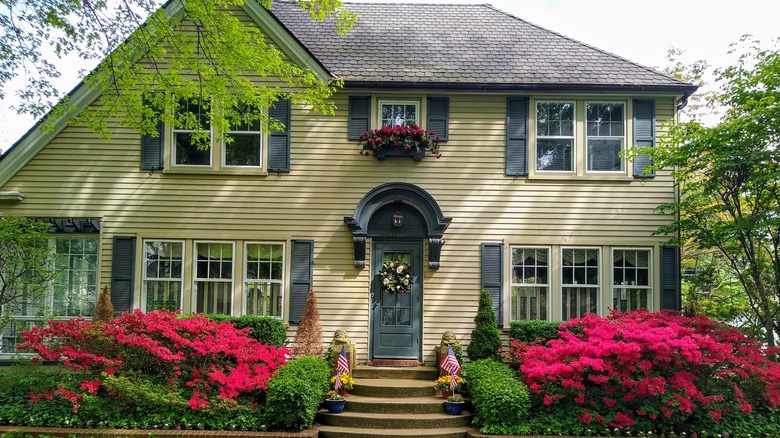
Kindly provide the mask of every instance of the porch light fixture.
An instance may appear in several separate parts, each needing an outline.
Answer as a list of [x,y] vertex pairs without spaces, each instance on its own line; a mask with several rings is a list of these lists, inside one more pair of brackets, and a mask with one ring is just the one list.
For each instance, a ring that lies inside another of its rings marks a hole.
[[403,224],[404,217],[400,211],[396,211],[393,216],[393,223],[394,227],[401,227]]

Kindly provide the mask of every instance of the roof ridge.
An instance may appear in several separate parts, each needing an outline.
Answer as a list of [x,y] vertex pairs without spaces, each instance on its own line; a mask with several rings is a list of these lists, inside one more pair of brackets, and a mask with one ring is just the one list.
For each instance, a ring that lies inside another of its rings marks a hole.
[[484,4],[482,5],[509,17],[525,23],[529,25],[563,38],[570,41],[581,45],[617,59],[631,64],[654,74],[658,74],[673,80],[678,83],[683,84],[693,85],[676,77],[647,66],[636,62],[624,57],[603,49],[597,47],[566,35],[529,21],[502,10],[490,4]]

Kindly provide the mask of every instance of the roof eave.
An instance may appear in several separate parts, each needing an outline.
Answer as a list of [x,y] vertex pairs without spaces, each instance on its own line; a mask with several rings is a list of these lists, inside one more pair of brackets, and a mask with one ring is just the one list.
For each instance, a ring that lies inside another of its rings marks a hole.
[[344,79],[344,88],[388,88],[397,89],[401,88],[412,89],[445,89],[471,91],[581,91],[608,92],[651,92],[681,94],[686,98],[699,88],[691,84],[682,84],[678,85],[672,84],[657,85],[625,84],[575,84],[553,83],[490,83],[468,82],[424,82],[402,81],[359,81]]

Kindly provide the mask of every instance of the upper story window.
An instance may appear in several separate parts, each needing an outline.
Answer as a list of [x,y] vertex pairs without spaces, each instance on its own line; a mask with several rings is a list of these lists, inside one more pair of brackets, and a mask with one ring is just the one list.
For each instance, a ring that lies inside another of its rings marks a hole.
[[184,243],[180,241],[158,241],[144,241],[144,261],[142,307],[148,312],[155,310],[166,310],[173,311],[182,309],[183,272],[184,250]]
[[224,158],[223,158],[225,166],[252,166],[256,167],[261,166],[262,139],[261,120],[251,120],[230,128],[225,137]]
[[613,302],[613,309],[619,311],[636,310],[642,308],[651,310],[652,298],[651,275],[651,251],[647,249],[614,249],[612,255],[613,265],[612,286]]
[[623,103],[586,103],[586,118],[587,172],[624,172],[624,160],[620,154],[625,148],[625,111]]
[[550,280],[549,272],[550,266],[549,248],[533,248],[511,247],[512,265],[511,300],[511,320],[548,320],[548,307]]
[[537,102],[536,107],[536,171],[573,171],[573,154],[575,139],[575,102]]
[[405,126],[411,126],[415,124],[419,124],[419,103],[414,101],[390,101],[380,100],[379,105],[380,109],[381,125],[391,127],[400,125]]
[[[200,166],[210,166],[212,161],[211,152],[211,130],[208,104],[204,101],[183,99],[179,101],[179,106],[175,111],[175,121],[172,138],[173,162],[177,165]],[[203,137],[203,131],[207,132],[207,137]],[[198,135],[198,127],[202,130]]]

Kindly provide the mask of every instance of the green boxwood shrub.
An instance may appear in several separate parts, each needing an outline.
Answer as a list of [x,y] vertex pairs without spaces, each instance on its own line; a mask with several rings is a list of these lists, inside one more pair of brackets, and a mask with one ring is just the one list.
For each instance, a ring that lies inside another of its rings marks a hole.
[[560,322],[555,322],[536,320],[517,320],[510,323],[509,337],[523,343],[530,343],[536,341],[543,343],[553,339],[557,339]]
[[468,388],[475,411],[473,423],[484,433],[491,434],[527,434],[529,429],[527,424],[529,411],[531,404],[528,389],[507,366],[500,362],[490,359],[486,359],[465,364],[463,373],[465,380],[469,383]]
[[236,316],[217,314],[208,314],[207,317],[211,320],[217,322],[230,322],[240,329],[249,328],[251,337],[264,344],[271,344],[280,347],[285,345],[286,337],[286,328],[284,324],[281,320],[271,317],[250,315]]
[[312,424],[323,398],[323,394],[328,390],[331,370],[329,365],[324,359],[305,356],[291,361],[277,372],[269,381],[266,403],[266,416],[268,425],[274,429],[300,430]]

